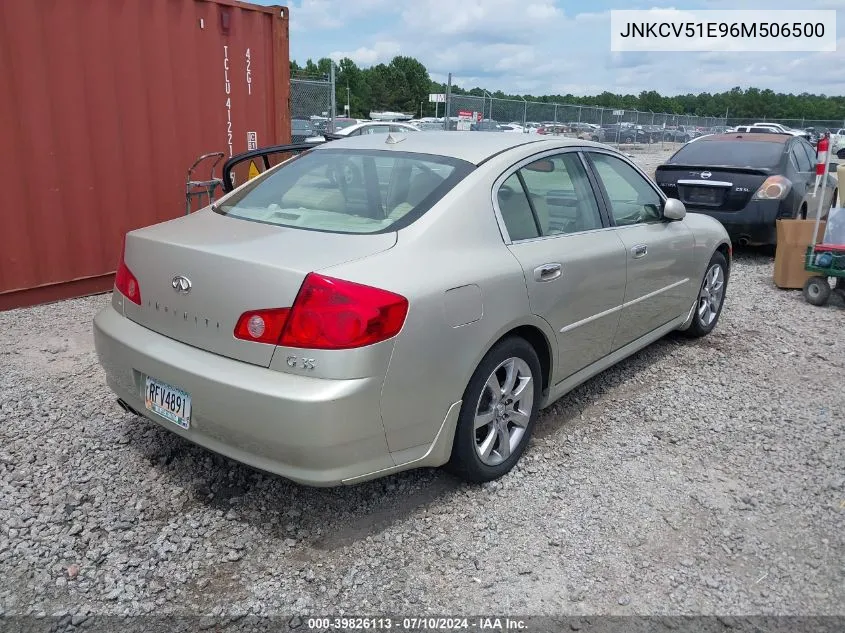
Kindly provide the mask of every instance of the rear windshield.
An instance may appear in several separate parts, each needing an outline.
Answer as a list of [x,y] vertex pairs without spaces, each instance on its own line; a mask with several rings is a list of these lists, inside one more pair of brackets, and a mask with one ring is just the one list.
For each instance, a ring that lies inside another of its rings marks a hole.
[[216,212],[233,217],[281,226],[340,233],[377,233],[397,230],[417,219],[475,168],[471,163],[446,157],[390,151],[326,149],[305,152],[246,186],[215,208]]
[[785,145],[781,143],[758,141],[713,141],[703,140],[685,145],[669,159],[669,164],[695,165],[714,165],[760,167],[770,168],[778,165],[784,153]]

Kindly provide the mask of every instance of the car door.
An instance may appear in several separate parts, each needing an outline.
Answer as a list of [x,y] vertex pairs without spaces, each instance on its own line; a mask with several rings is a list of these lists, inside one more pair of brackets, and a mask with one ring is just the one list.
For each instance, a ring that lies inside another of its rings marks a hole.
[[[815,165],[801,146],[800,140],[796,138],[789,144],[789,160],[792,173],[787,175],[793,183],[795,194],[794,198],[798,206],[796,212],[800,209],[802,202],[806,200],[808,207],[812,204],[812,200],[808,200],[808,195],[812,194],[815,182]],[[822,191],[822,195],[829,195],[826,191]],[[810,212],[809,208],[806,211]],[[811,211],[814,213],[815,209]]]
[[[807,181],[807,186],[810,193],[815,189],[815,169],[817,158],[816,151],[809,142],[804,139],[800,139],[795,142],[796,147],[803,151],[811,165]],[[834,194],[837,184],[834,178],[828,174],[824,176],[820,183],[820,187],[824,187],[824,196],[822,204],[822,214],[823,218],[827,210],[835,203]],[[815,217],[818,210],[818,199],[814,198],[808,201],[808,217]]]
[[668,221],[663,218],[662,211],[665,198],[640,170],[619,155],[599,150],[585,152],[596,176],[616,233],[623,244],[626,252],[627,278],[624,302],[613,346],[614,350],[634,341],[683,314],[689,313],[699,280],[693,266],[694,236],[684,221]]
[[574,150],[546,152],[521,161],[502,174],[494,186],[494,203],[506,243],[523,268],[532,312],[546,320],[556,331],[559,363],[553,372],[553,382],[560,381],[609,353],[624,296],[626,251],[615,231],[611,229],[582,156]]

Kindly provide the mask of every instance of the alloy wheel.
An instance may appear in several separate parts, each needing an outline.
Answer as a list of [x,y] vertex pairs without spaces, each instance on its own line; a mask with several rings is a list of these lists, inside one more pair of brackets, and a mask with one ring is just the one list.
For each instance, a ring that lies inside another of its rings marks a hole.
[[702,325],[706,327],[710,325],[717,317],[724,295],[724,272],[722,268],[719,264],[713,264],[708,270],[704,278],[700,292],[697,313]]
[[478,402],[474,419],[475,447],[479,459],[488,466],[495,466],[507,460],[523,439],[533,411],[534,389],[532,372],[528,364],[520,358],[512,357],[499,364],[486,381]]

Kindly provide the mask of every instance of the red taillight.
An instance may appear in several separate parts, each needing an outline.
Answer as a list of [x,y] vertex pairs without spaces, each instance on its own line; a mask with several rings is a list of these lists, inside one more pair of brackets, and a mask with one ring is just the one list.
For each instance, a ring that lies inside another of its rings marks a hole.
[[273,344],[277,344],[282,334],[290,309],[285,308],[270,309],[249,311],[241,315],[235,327],[234,334],[236,338],[251,341]]
[[137,305],[141,305],[141,296],[140,287],[137,279],[125,263],[125,237],[124,239],[120,260],[115,277],[115,288],[131,301]]
[[[272,343],[290,347],[313,349],[348,349],[362,347],[392,338],[402,329],[408,309],[408,300],[401,296],[381,289],[311,273],[306,278],[291,308],[249,311],[241,316],[235,330],[235,336],[241,339]],[[251,319],[254,327],[251,332],[249,326]]]

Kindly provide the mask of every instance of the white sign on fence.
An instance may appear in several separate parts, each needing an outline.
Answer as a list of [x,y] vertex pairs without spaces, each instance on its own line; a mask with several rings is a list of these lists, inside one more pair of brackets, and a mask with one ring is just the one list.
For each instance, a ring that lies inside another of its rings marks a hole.
[[613,110],[613,116],[624,116],[624,110]]
[[429,94],[429,102],[441,103],[445,103],[446,101],[446,95],[442,93],[440,94]]

